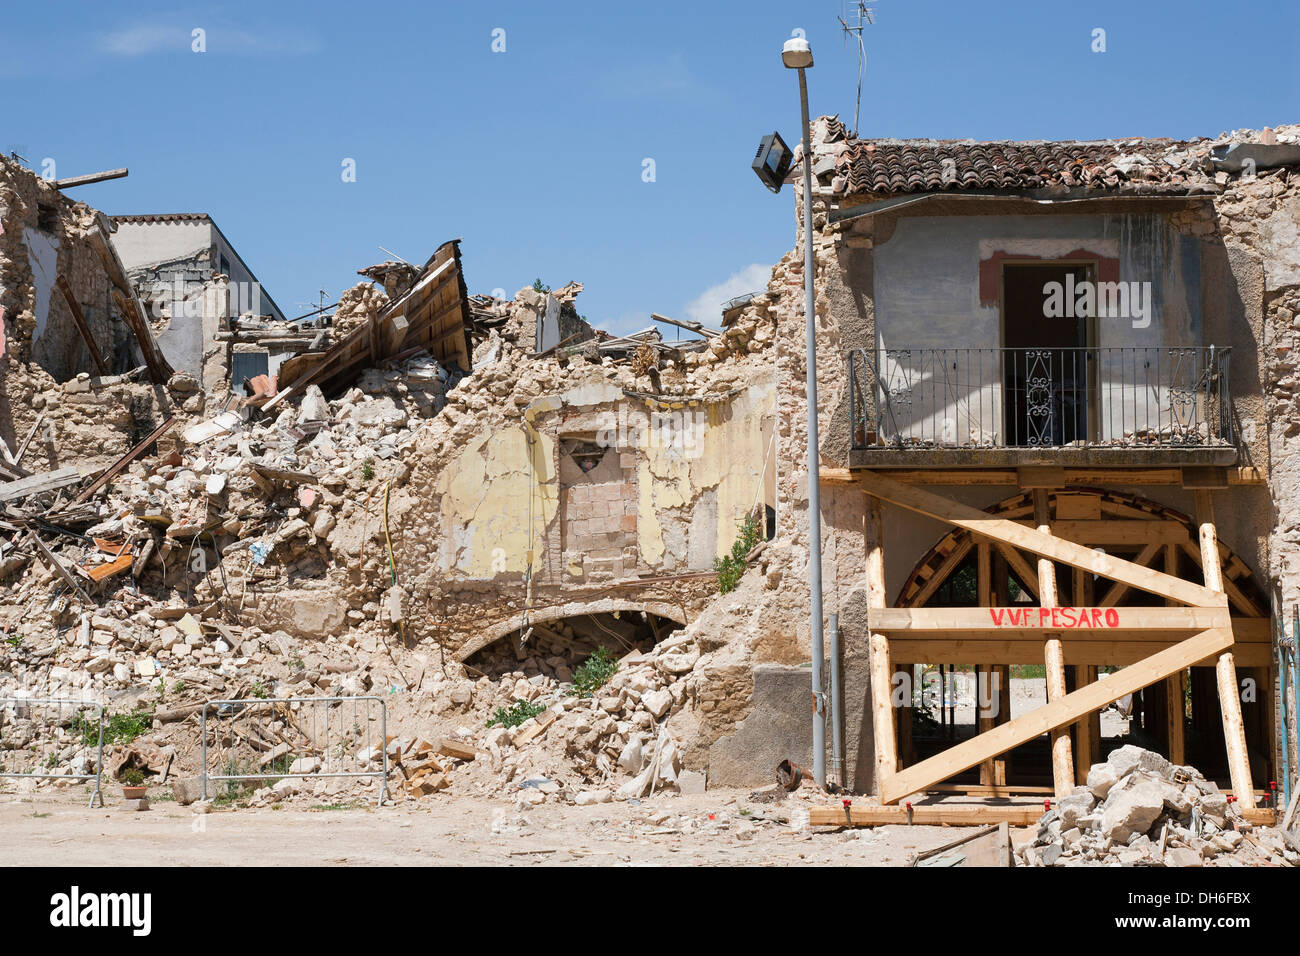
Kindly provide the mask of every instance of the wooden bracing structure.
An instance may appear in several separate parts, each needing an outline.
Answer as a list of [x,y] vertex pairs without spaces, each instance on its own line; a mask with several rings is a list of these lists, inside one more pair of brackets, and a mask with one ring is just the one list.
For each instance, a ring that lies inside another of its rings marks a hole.
[[[1232,789],[1244,810],[1255,806],[1236,672],[1236,653],[1244,651],[1249,666],[1267,666],[1270,652],[1269,620],[1255,598],[1237,583],[1250,572],[1217,542],[1210,490],[1198,490],[1195,541],[1184,516],[1153,514],[1123,496],[1093,489],[1057,491],[1053,517],[1048,488],[1035,488],[991,514],[876,471],[852,472],[866,494],[866,585],[877,786],[882,804],[895,804],[972,767],[981,767],[981,785],[997,788],[1006,783],[999,756],[1043,734],[1051,736],[1053,788],[1059,798],[1074,788],[1099,750],[1098,711],[1111,701],[1158,684],[1169,702],[1168,734],[1171,756],[1181,761],[1183,745],[1183,674],[1191,666],[1214,665]],[[1027,662],[1045,665],[1049,702],[1021,717],[979,718],[976,736],[900,770],[891,683],[895,662],[978,664],[986,669]],[[915,512],[955,527],[908,580],[897,607],[887,607],[881,522],[883,502]],[[921,607],[973,552],[976,560],[978,607]],[[1012,604],[995,586],[991,569],[998,562],[1035,600]],[[1177,576],[1180,558],[1202,570],[1202,584]],[[1136,607],[1119,604],[1133,592],[1147,592],[1159,605]],[[1056,565],[1065,565],[1072,602],[1062,605]],[[1095,548],[1107,547],[1137,550],[1134,561]],[[1076,688],[1067,692],[1066,665],[1076,666]],[[1097,666],[1121,667],[1098,681]]]

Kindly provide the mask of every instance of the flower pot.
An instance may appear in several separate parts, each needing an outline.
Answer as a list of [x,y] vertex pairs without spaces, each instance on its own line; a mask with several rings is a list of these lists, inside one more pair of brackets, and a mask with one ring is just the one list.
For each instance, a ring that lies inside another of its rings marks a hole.
[[122,789],[124,799],[131,800],[137,800],[145,798],[147,793],[147,786],[142,785],[138,786],[123,785]]

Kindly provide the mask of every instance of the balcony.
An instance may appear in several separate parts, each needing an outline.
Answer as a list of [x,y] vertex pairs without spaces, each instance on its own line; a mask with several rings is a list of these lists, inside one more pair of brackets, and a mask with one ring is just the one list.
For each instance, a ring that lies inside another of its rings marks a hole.
[[1065,465],[1230,465],[1238,460],[1229,379],[1230,349],[1211,347],[989,348],[854,349],[848,353],[852,467],[1060,464]]

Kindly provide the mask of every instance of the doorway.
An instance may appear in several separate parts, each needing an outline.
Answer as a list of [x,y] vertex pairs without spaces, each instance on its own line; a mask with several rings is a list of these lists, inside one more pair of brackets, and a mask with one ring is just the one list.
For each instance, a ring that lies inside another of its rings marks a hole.
[[1096,419],[1091,407],[1095,398],[1095,362],[1089,347],[1093,344],[1093,323],[1091,314],[1076,314],[1074,291],[1095,280],[1095,266],[1090,262],[1004,263],[1002,275],[1002,327],[1004,403],[1004,432],[1008,446],[1061,446],[1094,440],[1090,426]]

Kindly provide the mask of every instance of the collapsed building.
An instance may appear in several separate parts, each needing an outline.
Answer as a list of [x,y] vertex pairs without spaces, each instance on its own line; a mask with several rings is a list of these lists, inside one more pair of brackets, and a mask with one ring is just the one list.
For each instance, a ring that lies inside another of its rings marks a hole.
[[[522,289],[511,301],[468,294],[457,240],[442,244],[423,266],[383,262],[343,297],[331,331],[233,399],[207,400],[210,379],[171,375],[161,393],[177,426],[83,458],[108,470],[53,488],[3,488],[13,542],[4,602],[8,688],[71,689],[153,709],[156,745],[172,749],[184,774],[202,773],[193,744],[202,699],[385,693],[390,711],[391,793],[417,799],[447,787],[589,802],[677,787],[764,785],[780,761],[811,764],[808,494],[800,236],[762,290],[727,304],[719,325],[687,347],[647,331],[615,339],[595,332],[572,305],[582,286]],[[1276,631],[1297,596],[1288,453],[1296,431],[1291,343],[1298,257],[1294,127],[1193,142],[979,143],[856,140],[831,116],[814,124],[814,234],[825,603],[845,646],[836,785],[893,804],[915,792],[1068,793],[1123,739],[1103,735],[1098,713],[1141,664],[1129,737],[1228,786],[1249,810],[1258,784],[1297,764]],[[974,667],[998,701],[959,726],[946,689],[935,709],[919,693],[926,672]],[[1011,668],[1042,665],[1054,725],[1029,732],[1011,699]],[[28,273],[0,274],[9,340],[33,348]],[[620,667],[597,691],[574,694],[574,674],[603,646]],[[300,767],[258,800],[338,788]],[[356,772],[378,773],[375,748],[356,746],[339,758]],[[1026,612],[1069,606],[1099,612],[1071,623]],[[11,345],[5,381],[31,366]],[[496,718],[524,702],[531,715],[513,727]],[[1241,678],[1259,691],[1249,699],[1221,691]],[[1056,314],[1043,312],[1047,287],[1057,284]],[[720,567],[743,571],[720,594]],[[54,552],[21,542],[56,534]]]

